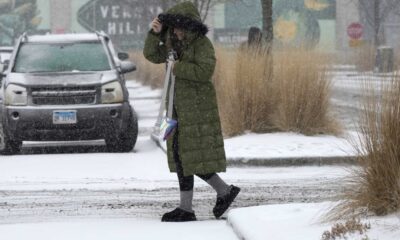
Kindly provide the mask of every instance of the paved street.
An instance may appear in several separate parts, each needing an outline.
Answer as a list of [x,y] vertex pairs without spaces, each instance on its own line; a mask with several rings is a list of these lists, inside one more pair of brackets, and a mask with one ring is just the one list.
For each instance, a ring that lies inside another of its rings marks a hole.
[[[134,152],[123,154],[106,153],[102,141],[94,142],[86,142],[84,146],[72,146],[68,143],[53,144],[28,143],[24,145],[23,154],[16,156],[0,156],[0,223],[6,223],[46,221],[50,219],[106,217],[111,218],[143,218],[158,219],[162,213],[175,207],[178,203],[179,196],[178,185],[175,174],[170,174],[167,168],[165,154],[150,140],[149,133],[155,121],[159,101],[157,97],[158,91],[152,91],[135,83],[129,83],[132,101],[139,116],[140,136]],[[309,202],[317,202],[332,200],[341,189],[340,181],[347,173],[342,167],[309,167],[291,168],[236,167],[229,168],[227,173],[221,175],[230,183],[240,186],[242,191],[233,207],[240,207],[262,205],[273,203]],[[215,193],[199,179],[196,179],[195,186],[194,207],[199,219],[212,219],[211,211],[215,200]]]

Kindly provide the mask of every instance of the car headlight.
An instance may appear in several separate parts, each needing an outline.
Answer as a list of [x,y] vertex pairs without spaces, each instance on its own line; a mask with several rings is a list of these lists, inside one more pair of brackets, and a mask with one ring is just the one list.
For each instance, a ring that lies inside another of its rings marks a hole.
[[123,102],[123,93],[121,85],[118,81],[114,81],[114,82],[109,83],[102,86],[101,101],[103,104],[114,103],[119,103]]
[[6,89],[5,94],[5,104],[7,105],[11,105],[20,106],[27,105],[27,92],[26,88],[18,85],[10,84],[9,84]]

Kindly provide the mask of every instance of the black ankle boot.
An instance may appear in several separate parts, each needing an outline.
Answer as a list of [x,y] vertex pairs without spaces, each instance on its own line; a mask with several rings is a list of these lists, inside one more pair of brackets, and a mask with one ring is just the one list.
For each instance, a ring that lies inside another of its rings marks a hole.
[[239,193],[240,192],[240,188],[232,185],[228,188],[230,188],[230,191],[228,193],[221,197],[217,197],[217,199],[215,207],[213,209],[213,213],[214,215],[217,219],[222,216],[232,203]]
[[170,212],[165,213],[162,217],[161,221],[164,222],[178,222],[195,221],[197,220],[195,215],[194,212],[189,212],[184,210],[180,208],[176,208],[176,209]]

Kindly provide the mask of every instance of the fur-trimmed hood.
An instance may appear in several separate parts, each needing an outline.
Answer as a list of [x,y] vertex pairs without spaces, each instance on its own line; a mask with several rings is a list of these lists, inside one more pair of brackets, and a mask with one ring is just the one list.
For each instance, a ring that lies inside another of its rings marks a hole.
[[177,5],[170,9],[165,13],[160,14],[158,17],[162,23],[168,27],[179,28],[191,32],[198,33],[202,35],[206,35],[208,31],[208,27],[202,23],[200,15],[194,4],[190,2],[184,2]]

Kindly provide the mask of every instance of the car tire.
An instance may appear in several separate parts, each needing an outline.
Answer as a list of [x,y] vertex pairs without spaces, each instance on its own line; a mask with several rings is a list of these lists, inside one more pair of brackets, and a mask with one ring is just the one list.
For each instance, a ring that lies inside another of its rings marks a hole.
[[108,151],[111,152],[128,152],[132,151],[136,143],[138,135],[138,124],[137,117],[133,109],[130,113],[130,119],[129,117],[128,125],[126,131],[123,131],[116,139],[115,137],[106,139],[106,146]]
[[3,126],[0,122],[0,154],[3,155],[11,155],[19,153],[22,145],[22,141],[18,141],[10,139],[3,127]]

